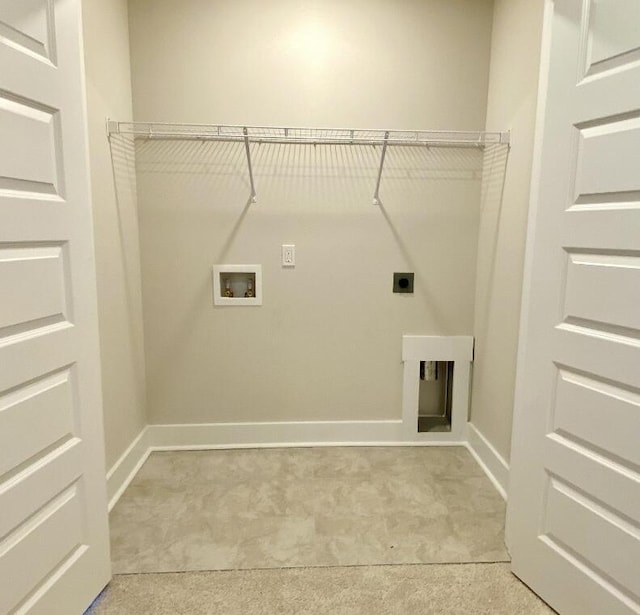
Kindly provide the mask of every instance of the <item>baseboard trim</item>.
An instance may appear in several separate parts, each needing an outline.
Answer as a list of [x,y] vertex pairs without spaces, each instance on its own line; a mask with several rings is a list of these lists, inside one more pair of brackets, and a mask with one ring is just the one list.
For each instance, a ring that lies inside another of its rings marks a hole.
[[446,434],[431,434],[437,437],[428,440],[418,437],[413,441],[406,441],[403,437],[403,424],[401,420],[384,420],[380,421],[334,421],[298,422],[229,423],[154,425],[148,425],[148,445],[154,450],[189,450],[227,448],[319,446],[414,446],[437,445],[464,445],[464,441],[455,442]]
[[338,421],[182,424],[147,425],[107,473],[107,489],[110,512],[152,451],[195,450],[337,446],[404,446],[465,446],[478,462],[501,495],[506,499],[509,466],[480,432],[470,422],[466,431],[468,440],[453,440],[449,434],[416,434],[415,440],[406,441],[402,420],[385,420],[381,421]]
[[467,428],[467,436],[468,440],[466,446],[502,496],[506,501],[508,494],[509,470],[509,465],[506,461],[486,438],[472,423],[468,423]]
[[111,511],[123,493],[135,476],[146,460],[151,451],[148,439],[148,426],[145,426],[121,456],[108,471],[107,476],[107,486],[108,510]]

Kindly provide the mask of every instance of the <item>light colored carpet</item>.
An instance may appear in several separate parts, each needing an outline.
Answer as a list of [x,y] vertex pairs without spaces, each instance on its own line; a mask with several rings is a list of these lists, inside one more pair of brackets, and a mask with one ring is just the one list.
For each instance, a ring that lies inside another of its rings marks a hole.
[[228,571],[132,575],[116,576],[89,612],[93,615],[310,615],[379,615],[426,615],[430,614],[447,615],[540,615],[554,613],[540,599],[510,573],[508,564],[491,564],[428,565]]
[[115,573],[158,572],[322,566],[508,561],[503,539],[505,503],[465,447],[386,447],[318,448],[169,452],[152,454],[111,513],[111,525],[113,569]]

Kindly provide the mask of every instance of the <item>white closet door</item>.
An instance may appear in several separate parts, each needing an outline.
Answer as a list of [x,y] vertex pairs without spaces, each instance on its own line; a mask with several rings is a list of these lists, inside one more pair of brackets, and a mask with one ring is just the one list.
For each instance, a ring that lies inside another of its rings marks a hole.
[[543,116],[534,177],[520,357],[518,372],[507,533],[515,573],[563,615],[608,615],[640,613],[640,2],[636,0],[548,0],[545,26],[548,73],[542,85]]
[[95,278],[86,138],[80,0],[0,0],[0,613],[35,613],[69,615],[82,613],[108,581],[110,573],[97,330]]

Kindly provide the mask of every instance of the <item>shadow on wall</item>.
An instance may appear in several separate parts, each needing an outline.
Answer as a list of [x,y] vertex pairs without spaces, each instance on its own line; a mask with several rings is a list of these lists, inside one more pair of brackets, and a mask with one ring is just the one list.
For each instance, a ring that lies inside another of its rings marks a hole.
[[[489,241],[491,249],[483,251],[487,260],[478,264],[476,284],[490,293],[494,286],[494,280],[496,269],[495,264],[497,255],[498,243],[497,239],[500,235],[505,182],[509,148],[504,146],[493,145],[486,148],[483,162],[481,195],[480,202],[481,224],[480,232],[484,241]],[[484,340],[487,331],[488,321],[482,314],[476,314],[476,327],[482,327],[474,333]],[[477,306],[477,310],[482,311],[484,306]]]
[[[234,213],[233,223],[227,222],[223,241],[218,240],[212,261],[224,263],[251,207],[260,210],[266,203],[273,212],[306,216],[354,213],[371,205],[380,161],[380,146],[252,144],[252,156],[258,203],[252,205],[246,197],[251,193],[244,144],[196,140],[133,139],[124,135],[112,135],[111,150],[122,232],[133,227],[121,219],[132,209],[119,204],[136,199],[136,176],[164,181],[169,177],[190,196],[174,213],[178,216],[192,215],[203,224],[220,224],[222,215]],[[380,211],[390,233],[410,270],[416,272],[418,290],[429,305],[437,305],[427,276],[421,275],[419,257],[403,237],[403,221],[393,219],[411,214],[425,221],[425,238],[459,218],[468,218],[474,191],[481,187],[480,207],[483,216],[491,209],[490,219],[498,229],[508,151],[505,145],[491,145],[484,149],[473,147],[391,147],[388,151],[382,178]],[[152,205],[156,212],[174,207],[172,198]],[[438,309],[433,315],[437,323],[445,324]],[[147,210],[143,218],[148,221],[153,212]]]
[[[250,188],[244,144],[194,140],[148,140],[137,141],[135,157],[138,175],[146,177],[172,177],[187,187],[198,203],[210,201],[211,209],[201,213],[203,223],[212,223],[222,203],[231,205],[238,214],[214,256],[214,262],[224,263],[252,206],[259,209],[266,204],[283,214],[304,215],[353,212],[371,206],[380,160],[380,146],[252,144],[252,158],[259,203],[253,205],[247,198]],[[380,212],[409,270],[416,272],[416,292],[422,294],[425,304],[432,306],[433,318],[438,329],[447,326],[428,276],[422,275],[418,258],[402,235],[403,221],[394,221],[394,215],[401,217],[408,213],[429,219],[431,230],[440,229],[453,217],[460,215],[461,200],[468,215],[469,195],[481,185],[483,173],[490,173],[490,185],[501,181],[495,172],[498,157],[506,164],[507,146],[491,146],[485,151],[477,147],[452,148],[438,147],[390,147],[386,158],[382,179]],[[185,202],[179,209],[183,214],[198,214]],[[161,202],[153,206],[162,210]],[[277,193],[277,203],[271,196]]]
[[[258,198],[257,208],[266,204],[275,211],[285,214],[304,215],[354,212],[371,205],[380,161],[380,146],[252,144],[252,158]],[[389,214],[395,210],[431,217],[434,223],[444,223],[460,206],[459,191],[479,188],[484,168],[488,168],[483,152],[480,148],[404,147],[391,147],[388,152],[382,178],[381,193]],[[197,204],[208,201],[220,208],[241,211],[240,222],[246,213],[247,196],[250,190],[244,144],[204,141],[150,140],[137,141],[135,159],[139,178],[168,178],[190,191],[192,207],[188,202],[182,205],[180,211],[200,209]],[[163,203],[155,203],[156,210],[163,209]],[[227,254],[224,250],[219,255],[222,259]],[[507,148],[492,146],[492,150]],[[468,209],[468,200],[462,205]]]
[[[367,180],[363,185],[372,193],[379,165],[381,146],[326,144],[289,144],[259,143],[251,145],[256,182],[261,181],[257,187],[268,186],[279,178],[321,180],[330,189],[338,184],[341,189],[361,187],[358,180]],[[155,139],[139,139],[136,143],[136,160],[138,173],[151,174],[197,176],[205,175],[213,182],[220,184],[226,178],[242,178],[248,190],[247,167],[243,143],[218,142],[203,140]],[[383,180],[403,181],[405,190],[412,185],[424,188],[423,181],[479,181],[483,172],[484,150],[477,147],[410,147],[390,146],[384,168]],[[491,145],[486,148],[486,152],[506,151],[506,146]],[[313,189],[320,186],[308,182],[307,189]],[[128,140],[123,134],[116,137]]]
[[[139,245],[139,225],[137,199],[137,186],[135,166],[135,144],[132,138],[122,135],[110,135],[109,146],[111,156],[119,240],[119,260],[122,264],[122,278],[125,282],[126,314],[135,314],[140,308],[140,252],[132,247]],[[144,371],[144,340],[140,330],[134,329],[134,320],[129,317],[126,321],[129,328],[127,339],[131,341],[136,358],[134,365]],[[144,407],[145,391],[139,391],[138,407]],[[136,382],[144,382],[145,373],[138,373]]]
[[[185,422],[312,419],[397,418],[401,403],[401,335],[408,334],[460,335],[472,333],[479,212],[484,173],[494,174],[497,156],[506,164],[506,146],[486,148],[391,147],[387,152],[380,192],[383,206],[372,205],[380,158],[380,146],[251,144],[257,204],[247,204],[250,187],[243,143],[148,139],[135,142],[135,157],[130,142],[120,150],[112,145],[118,194],[129,194],[137,178],[143,278],[148,387],[152,422],[174,421],[179,407]],[[211,265],[215,263],[259,263],[263,265],[264,301],[262,308],[214,308],[211,300]],[[391,293],[393,271],[415,271],[415,295],[398,296]],[[288,271],[280,266],[280,244],[297,244],[297,268]]]

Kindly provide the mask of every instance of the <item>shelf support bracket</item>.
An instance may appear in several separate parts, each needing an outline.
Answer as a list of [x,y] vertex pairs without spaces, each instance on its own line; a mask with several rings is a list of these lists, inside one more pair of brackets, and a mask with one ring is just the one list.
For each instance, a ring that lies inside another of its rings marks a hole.
[[377,206],[381,205],[381,202],[379,194],[381,181],[388,143],[389,133],[390,132],[386,131],[384,137],[378,173],[375,191],[373,199],[373,205]]
[[119,126],[119,122],[106,118],[106,132],[108,139],[114,134],[119,134],[120,131]]
[[251,189],[250,200],[251,203],[257,203],[257,196],[255,188],[252,165],[252,162],[250,149],[248,131],[247,127],[243,128],[244,141],[247,159],[249,177]]

